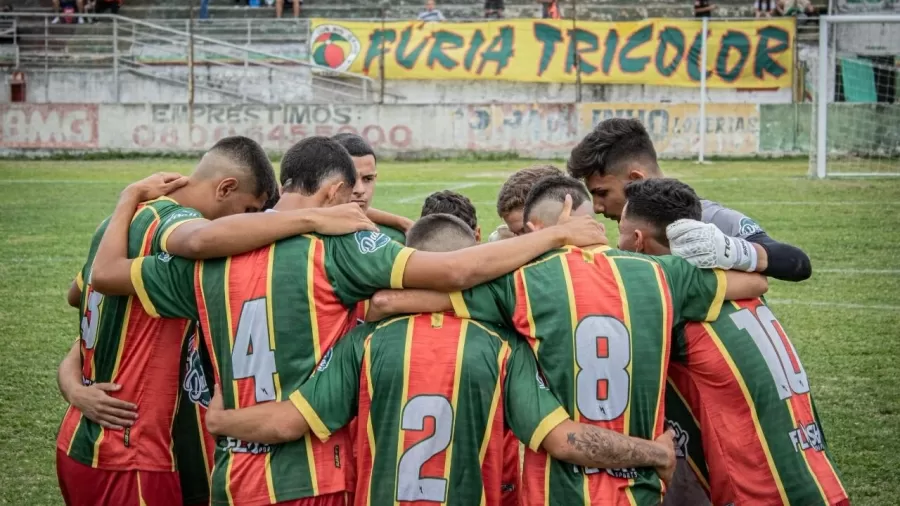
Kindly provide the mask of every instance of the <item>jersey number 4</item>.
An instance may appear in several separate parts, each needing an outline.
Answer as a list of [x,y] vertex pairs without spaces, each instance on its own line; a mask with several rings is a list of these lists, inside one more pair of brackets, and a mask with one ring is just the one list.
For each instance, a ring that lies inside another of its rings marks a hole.
[[233,375],[235,380],[253,378],[255,385],[255,398],[256,402],[272,401],[276,399],[275,382],[276,367],[274,345],[271,341],[268,322],[266,299],[262,298],[248,301],[243,304],[231,356],[232,362]]
[[[447,500],[447,479],[421,476],[422,468],[433,457],[447,449],[451,442],[453,429],[453,410],[449,401],[444,397],[437,395],[419,395],[409,400],[403,409],[401,427],[402,431],[422,431],[425,427],[425,418],[434,418],[434,431],[433,435],[418,442],[405,451],[399,461],[396,497],[397,501],[425,501],[443,503]],[[405,432],[400,432],[401,441],[405,436]]]
[[593,421],[609,421],[617,419],[625,412],[629,402],[630,378],[627,368],[631,359],[630,337],[628,330],[622,322],[610,316],[588,316],[580,321],[575,330],[575,359],[580,370],[576,377],[576,396],[578,411],[586,418]]
[[782,400],[790,398],[794,394],[802,394],[810,391],[806,372],[800,362],[796,351],[773,314],[767,306],[758,306],[755,314],[749,309],[743,309],[734,313],[730,316],[737,327],[748,332],[764,358],[776,384],[779,395]]

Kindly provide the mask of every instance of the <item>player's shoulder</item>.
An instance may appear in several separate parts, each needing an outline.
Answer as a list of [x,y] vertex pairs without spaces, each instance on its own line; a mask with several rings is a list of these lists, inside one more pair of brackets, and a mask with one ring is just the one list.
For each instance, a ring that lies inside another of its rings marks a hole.
[[365,230],[348,234],[336,236],[330,236],[318,234],[307,234],[307,236],[314,237],[324,242],[327,248],[348,248],[352,250],[356,250],[361,254],[369,254],[374,253],[390,245],[394,240],[385,233]]

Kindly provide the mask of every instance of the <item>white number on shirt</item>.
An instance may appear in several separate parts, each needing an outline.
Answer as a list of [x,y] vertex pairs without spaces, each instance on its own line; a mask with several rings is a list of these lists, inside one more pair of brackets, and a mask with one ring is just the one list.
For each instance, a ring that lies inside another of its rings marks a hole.
[[99,308],[103,298],[102,294],[89,289],[89,293],[87,299],[87,307],[81,321],[81,335],[86,349],[93,349],[96,343],[96,336],[98,327],[100,312]]
[[[427,461],[446,449],[452,441],[453,413],[451,404],[445,397],[434,395],[420,395],[409,400],[403,410],[401,426],[402,430],[423,431],[425,418],[430,417],[434,419],[434,434],[410,447],[401,457],[398,468],[397,493],[397,501],[417,501],[446,502],[447,480],[440,478],[421,477],[421,469]],[[406,436],[401,434],[401,438]]]
[[630,337],[627,329],[621,321],[609,316],[589,316],[580,321],[575,331],[575,344],[576,362],[580,370],[576,377],[576,397],[578,410],[585,418],[595,421],[611,421],[621,416],[627,407],[629,400],[630,378],[626,369],[630,362]]
[[748,332],[763,356],[772,375],[781,399],[787,399],[793,395],[809,392],[809,386],[806,372],[799,360],[796,350],[783,331],[779,332],[775,325],[778,321],[767,306],[758,306],[756,310],[756,315],[749,309],[744,309],[729,315],[737,327]]
[[275,394],[274,375],[276,371],[276,367],[274,350],[270,346],[270,340],[267,317],[266,302],[265,297],[245,302],[242,308],[232,353],[232,363],[234,379],[239,380],[253,377],[255,384],[255,397],[257,402],[271,401],[276,399]]

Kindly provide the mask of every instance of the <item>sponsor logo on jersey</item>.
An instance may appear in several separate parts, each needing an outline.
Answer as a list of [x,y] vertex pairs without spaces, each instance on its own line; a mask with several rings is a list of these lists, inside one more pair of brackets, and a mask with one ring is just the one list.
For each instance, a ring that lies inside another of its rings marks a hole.
[[188,346],[188,352],[185,361],[185,374],[182,386],[190,401],[208,408],[211,398],[210,392],[208,386],[201,364],[199,349],[196,345],[196,335],[189,337]]
[[586,475],[596,474],[604,470],[609,475],[615,478],[628,479],[636,479],[638,476],[637,470],[634,468],[610,469],[603,469],[587,467],[581,468],[575,465],[576,473],[579,469],[583,469],[583,473]]
[[824,441],[821,430],[817,423],[814,421],[805,425],[801,424],[795,429],[788,433],[796,452],[800,452],[805,450],[810,449],[820,452],[824,450]]
[[382,233],[369,231],[359,231],[354,234],[360,252],[364,254],[373,253],[382,248],[391,242],[390,237]]
[[158,257],[159,261],[164,262],[168,262],[174,257],[168,253],[164,252],[158,253]]
[[540,373],[541,372],[537,372],[536,374],[536,378],[538,386],[539,389],[544,390],[548,390],[548,389],[545,382]]
[[676,458],[686,458],[688,451],[689,434],[682,428],[678,422],[671,420],[667,420],[665,424],[675,432],[674,442],[675,448]]
[[[231,437],[225,437],[224,446],[220,446],[226,451],[229,451],[233,453],[245,453],[255,455],[270,453],[272,450],[272,446],[267,444],[251,442],[247,442]],[[223,445],[221,441],[218,445]]]
[[326,370],[329,365],[333,355],[333,349],[329,349],[323,357],[317,367],[315,372],[322,372]]
[[762,228],[753,220],[747,217],[745,217],[740,220],[739,225],[739,237],[744,238],[763,232]]

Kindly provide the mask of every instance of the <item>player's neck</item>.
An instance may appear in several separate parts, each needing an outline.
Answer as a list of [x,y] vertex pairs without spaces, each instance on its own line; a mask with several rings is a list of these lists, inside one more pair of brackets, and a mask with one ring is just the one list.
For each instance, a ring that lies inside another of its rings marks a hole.
[[195,209],[204,216],[208,216],[209,209],[205,206],[204,192],[206,191],[200,183],[191,178],[186,185],[169,194],[168,197],[175,201],[181,206]]
[[321,207],[321,203],[316,195],[306,196],[296,192],[285,192],[280,197],[273,209],[277,211],[287,211],[303,209],[308,209]]

